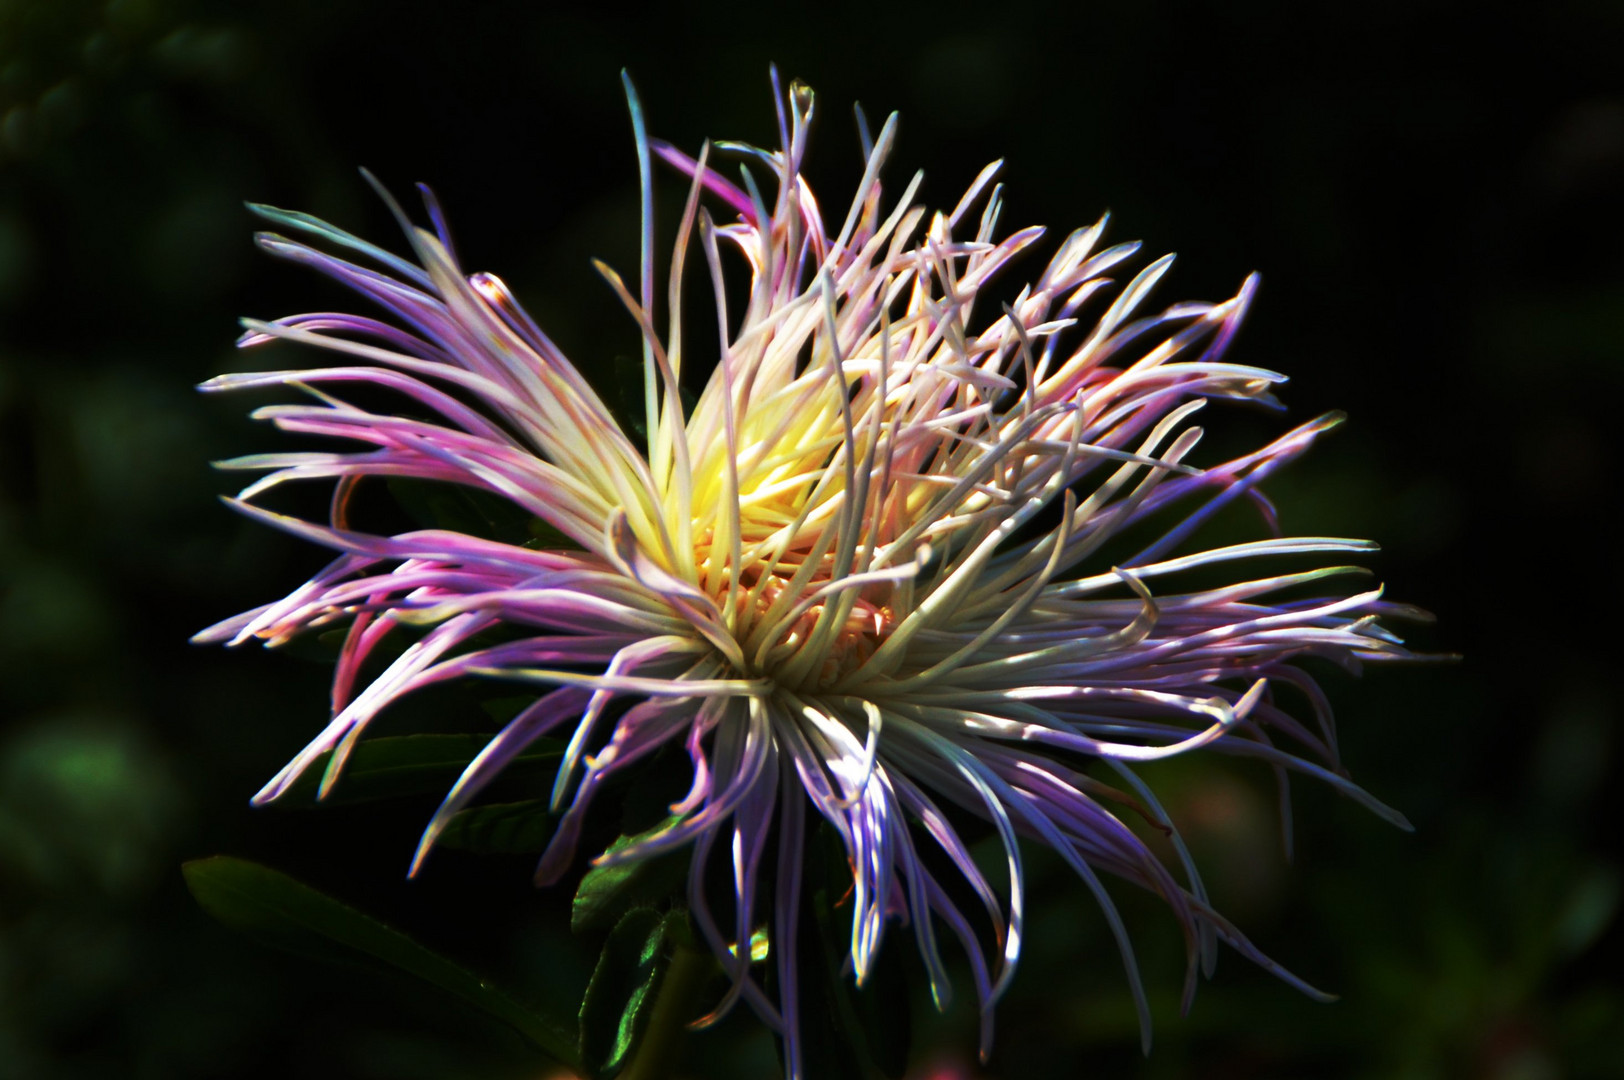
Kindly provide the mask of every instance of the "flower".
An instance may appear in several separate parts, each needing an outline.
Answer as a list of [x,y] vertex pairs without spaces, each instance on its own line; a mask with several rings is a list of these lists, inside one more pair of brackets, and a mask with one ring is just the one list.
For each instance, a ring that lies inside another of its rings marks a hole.
[[[244,513],[337,551],[335,561],[287,597],[201,632],[198,641],[270,644],[347,620],[328,727],[254,798],[266,803],[330,750],[324,792],[367,727],[387,705],[427,685],[474,674],[542,688],[469,765],[425,830],[413,872],[451,819],[538,736],[570,731],[552,797],[562,816],[536,878],[554,882],[572,863],[584,814],[608,782],[666,746],[690,756],[693,784],[664,827],[596,861],[624,862],[691,845],[691,915],[733,982],[722,1009],[742,998],[783,1036],[788,1074],[800,1074],[796,946],[809,809],[838,832],[852,870],[850,963],[861,983],[889,929],[911,927],[940,1006],[949,994],[938,934],[948,930],[968,955],[989,1046],[992,1006],[1013,977],[1024,940],[1021,836],[1054,849],[1094,892],[1119,946],[1148,1039],[1148,1013],[1128,939],[1101,874],[1154,891],[1172,907],[1189,945],[1186,1001],[1221,940],[1310,994],[1213,910],[1172,822],[1136,766],[1200,749],[1319,778],[1401,826],[1404,820],[1342,776],[1329,705],[1301,658],[1324,657],[1350,668],[1411,655],[1377,620],[1414,611],[1340,585],[1364,571],[1323,561],[1375,550],[1366,540],[1280,536],[1259,484],[1339,421],[1323,416],[1240,458],[1197,469],[1195,413],[1214,398],[1279,407],[1271,392],[1285,377],[1224,358],[1258,285],[1253,275],[1231,299],[1140,313],[1173,259],[1159,258],[1116,291],[1106,273],[1135,255],[1136,243],[1100,248],[1106,220],[1067,236],[1037,278],[996,313],[981,294],[995,274],[1043,236],[1033,227],[999,238],[995,161],[945,215],[915,205],[919,175],[894,202],[883,198],[878,176],[894,145],[894,115],[871,141],[860,115],[866,169],[840,227],[832,233],[801,170],[815,102],[800,84],[778,96],[779,149],[716,144],[744,161],[739,185],[714,168],[709,144],[694,158],[648,137],[628,80],[643,192],[642,260],[635,284],[598,265],[642,330],[645,446],[636,444],[595,390],[490,273],[463,274],[435,199],[423,188],[432,232],[403,221],[415,264],[308,216],[257,207],[272,222],[361,261],[268,233],[260,246],[344,282],[390,318],[321,313],[246,324],[242,345],[287,339],[342,355],[338,367],[219,376],[205,390],[292,385],[315,402],[259,410],[280,429],[359,442],[369,450],[260,454],[223,465],[268,472],[230,503]],[[551,547],[518,546],[442,529],[379,536],[348,527],[344,508],[357,482],[400,476],[463,485],[505,498],[563,538]],[[679,392],[685,364],[682,291],[696,239],[715,299],[720,357],[691,409]],[[651,171],[655,155],[690,178],[658,317]],[[336,479],[331,521],[309,522],[257,507],[255,497],[289,480]],[[1202,550],[1186,543],[1214,515],[1237,501],[1255,505],[1273,536]],[[978,867],[944,805],[991,823],[1008,857],[999,886]],[[705,870],[719,844],[733,867],[732,925],[722,926],[705,899]],[[754,975],[746,948],[766,907],[777,1000]],[[333,396],[347,383],[399,394],[411,412],[380,413]],[[357,675],[382,642],[406,628],[421,633],[365,687]],[[749,268],[744,309],[727,306],[733,255]],[[1157,857],[1143,832],[1170,835],[1179,874]],[[1277,686],[1306,705],[1307,723],[1276,701]],[[752,166],[777,181],[769,206]]]

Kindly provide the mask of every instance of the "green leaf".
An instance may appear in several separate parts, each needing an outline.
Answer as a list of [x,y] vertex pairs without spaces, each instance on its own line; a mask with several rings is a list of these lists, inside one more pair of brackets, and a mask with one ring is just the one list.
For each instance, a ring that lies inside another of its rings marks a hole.
[[[323,803],[341,805],[429,793],[444,793],[491,739],[485,734],[420,734],[372,739],[357,744],[335,786]],[[504,777],[553,773],[562,750],[555,740],[539,739],[504,769]],[[310,805],[314,801],[331,754],[321,755],[278,801],[279,805]]]
[[646,441],[648,435],[646,417],[643,367],[642,362],[617,353],[611,360],[615,393],[610,400],[611,411],[624,430],[638,439]]
[[[576,932],[607,926],[634,908],[656,902],[679,892],[686,868],[685,851],[676,851],[652,858],[608,866],[594,866],[584,875],[573,901],[570,927]],[[673,817],[645,832],[629,836],[623,835],[611,844],[605,854],[616,853],[674,824],[679,818]]]
[[800,980],[803,1062],[807,1080],[852,1080],[883,1077],[896,1080],[906,1072],[911,1038],[911,1019],[902,952],[893,941],[880,950],[865,986],[858,989],[843,973],[847,935],[821,888],[811,896],[809,926],[801,938],[802,955],[807,958]]
[[911,1040],[911,999],[905,965],[907,942],[900,933],[894,933],[874,957],[866,983],[860,988],[843,982],[843,986],[852,1001],[858,1025],[863,1034],[865,1049],[873,1065],[889,1080],[899,1080],[907,1070]]
[[393,476],[386,481],[386,486],[401,508],[419,524],[428,528],[445,529],[511,544],[543,548],[579,548],[565,534],[506,499],[490,492],[457,484]]
[[581,545],[558,529],[540,518],[531,518],[527,525],[529,537],[522,546],[534,550],[581,550]]
[[[647,430],[644,364],[642,359],[616,354],[611,363],[612,393],[605,395],[611,414],[624,430],[638,441],[647,441]],[[679,383],[678,392],[685,417],[691,415],[698,399],[693,391]]]
[[305,660],[331,665],[340,657],[348,631],[347,627],[339,627],[316,634],[301,634],[278,646],[277,650],[283,654]]
[[517,802],[492,804],[466,809],[453,816],[438,840],[439,846],[481,853],[508,854],[533,853],[543,851],[555,832],[557,818],[549,812],[547,800],[526,800]]
[[399,931],[280,872],[249,861],[224,855],[186,862],[182,868],[189,890],[206,912],[225,925],[274,946],[321,959],[356,962],[404,972],[432,984],[512,1028],[560,1062],[573,1066],[579,1064],[574,1026],[564,1018],[542,1014],[450,960],[418,944]]
[[450,530],[509,543],[522,543],[528,536],[527,524],[531,517],[528,512],[501,497],[458,484],[412,478],[392,477],[386,480],[386,486],[401,508],[420,525],[429,528]]
[[817,889],[802,920],[801,949],[803,960],[799,982],[802,1056],[805,1080],[870,1080],[875,1074],[862,1045],[864,1039],[842,979],[840,954],[834,943],[838,938],[830,924],[831,916],[826,892]]
[[579,1041],[582,1063],[595,1075],[611,1077],[624,1066],[645,1031],[670,960],[672,946],[667,939],[665,918],[651,908],[638,908],[626,914],[611,931],[582,1001],[579,1018]]
[[487,699],[480,702],[479,707],[496,723],[504,726],[537,700],[536,694],[508,696]]

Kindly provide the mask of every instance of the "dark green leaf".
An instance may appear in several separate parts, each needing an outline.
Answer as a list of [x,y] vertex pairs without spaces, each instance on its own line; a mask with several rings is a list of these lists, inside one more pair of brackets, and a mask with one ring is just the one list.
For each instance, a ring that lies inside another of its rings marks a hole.
[[[640,441],[646,441],[647,430],[644,364],[642,359],[619,354],[613,357],[612,366],[614,391],[607,400],[611,413],[624,430]],[[688,387],[679,384],[678,392],[685,416],[691,415],[698,398]]]
[[562,1063],[577,1063],[574,1026],[561,1017],[543,1015],[453,962],[421,946],[397,930],[286,875],[252,862],[223,855],[187,862],[182,868],[189,888],[201,907],[220,922],[269,944],[309,956],[362,963],[404,972],[434,985],[509,1026]]
[[800,981],[803,1060],[806,1080],[865,1080],[882,1077],[895,1080],[905,1073],[908,1062],[911,1021],[902,952],[893,941],[880,950],[865,985],[858,989],[843,972],[848,936],[839,913],[833,912],[826,892],[820,889],[811,895],[800,941],[804,962]]
[[518,802],[493,804],[462,810],[451,819],[438,841],[439,846],[482,853],[505,854],[535,853],[544,850],[555,831],[556,818],[549,812],[547,800],[527,800]]
[[531,518],[527,525],[529,537],[522,546],[535,550],[580,550],[580,545],[560,530],[539,518]]
[[887,1080],[899,1080],[907,1070],[911,1039],[911,1000],[905,963],[908,944],[903,934],[893,933],[874,958],[867,979],[861,988],[843,980],[843,985],[852,1000],[858,1024],[864,1036],[865,1048],[872,1063]]
[[475,488],[435,481],[396,477],[387,479],[387,487],[402,509],[418,523],[426,528],[445,529],[511,544],[547,548],[574,548],[579,547],[559,531],[503,497]]
[[665,934],[665,918],[652,909],[640,908],[627,913],[610,933],[581,1004],[579,1020],[581,1059],[591,1073],[605,1077],[615,1075],[626,1063],[648,1024],[670,959],[671,947]]
[[800,941],[802,962],[799,981],[802,1057],[805,1080],[871,1080],[876,1074],[865,1051],[863,1033],[851,1004],[841,972],[841,954],[836,944],[840,936],[834,931],[826,893],[819,889],[802,915]]
[[[428,793],[444,793],[491,738],[482,734],[421,734],[365,740],[356,746],[325,803],[346,804]],[[554,771],[561,751],[554,740],[538,740],[504,770],[504,776],[546,774]],[[331,753],[314,762],[279,801],[279,805],[309,805],[314,801]]]
[[279,652],[302,659],[332,665],[339,657],[348,632],[347,627],[339,627],[316,634],[301,634],[276,647]]
[[642,362],[617,353],[613,358],[612,365],[615,393],[611,401],[611,411],[624,430],[641,440],[647,440],[644,376]]
[[536,695],[507,696],[480,701],[480,708],[496,723],[504,725],[514,719],[518,714],[537,700]]
[[[632,908],[656,902],[677,893],[680,889],[686,867],[686,851],[678,851],[652,858],[604,867],[594,866],[584,875],[573,901],[571,927],[577,932],[609,925]],[[615,853],[667,827],[677,819],[671,818],[645,833],[620,837],[610,845],[607,853]]]

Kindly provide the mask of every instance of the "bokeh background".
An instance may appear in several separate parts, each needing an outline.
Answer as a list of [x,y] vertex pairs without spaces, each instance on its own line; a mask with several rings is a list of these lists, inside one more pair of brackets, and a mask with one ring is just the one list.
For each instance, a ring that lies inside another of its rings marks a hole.
[[[405,980],[281,955],[215,926],[188,897],[180,861],[221,851],[261,859],[388,918],[438,949],[537,993],[579,983],[591,954],[555,929],[560,900],[530,890],[526,861],[443,857],[411,885],[402,876],[426,809],[250,812],[246,799],[322,721],[326,669],[293,656],[193,649],[188,634],[300,581],[324,556],[235,518],[212,498],[232,486],[205,463],[278,441],[244,416],[250,401],[204,399],[192,384],[233,367],[237,316],[272,317],[333,302],[326,287],[255,252],[244,198],[307,210],[379,240],[393,227],[354,169],[364,163],[398,190],[429,180],[448,208],[467,265],[500,272],[583,368],[636,352],[634,332],[586,261],[635,262],[635,164],[617,72],[634,73],[656,133],[694,149],[705,136],[772,139],[768,61],[818,88],[822,113],[811,171],[834,206],[860,171],[849,103],[904,114],[892,183],[923,167],[927,202],[950,205],[985,160],[1007,156],[1008,223],[1073,228],[1111,207],[1117,237],[1185,254],[1161,298],[1226,296],[1255,267],[1265,285],[1236,355],[1290,373],[1291,420],[1345,407],[1353,421],[1271,487],[1290,531],[1379,537],[1388,593],[1441,614],[1415,641],[1463,662],[1332,681],[1352,773],[1417,824],[1405,836],[1328,793],[1297,785],[1298,857],[1285,864],[1266,775],[1170,765],[1159,778],[1204,861],[1220,905],[1280,960],[1344,998],[1316,1006],[1230,955],[1183,1019],[1172,920],[1126,897],[1158,1018],[1156,1052],[1142,1059],[1120,970],[1092,902],[1050,860],[1033,859],[1034,947],[1000,1012],[996,1055],[978,1072],[967,1012],[916,1015],[917,1072],[996,1077],[1476,1077],[1523,1080],[1624,1075],[1620,931],[1618,657],[1617,399],[1624,388],[1624,6],[1571,0],[1493,17],[1481,4],[1407,3],[829,4],[763,9],[378,0],[0,0],[0,1079],[218,1077],[541,1078],[547,1067],[504,1030]],[[773,1076],[772,1043],[742,1020],[688,1041],[690,1076]],[[1236,414],[1234,431],[1264,434],[1278,421]]]

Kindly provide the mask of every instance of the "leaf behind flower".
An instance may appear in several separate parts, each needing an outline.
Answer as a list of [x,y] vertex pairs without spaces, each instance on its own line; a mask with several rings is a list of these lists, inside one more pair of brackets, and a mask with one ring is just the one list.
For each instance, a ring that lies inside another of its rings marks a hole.
[[544,850],[554,833],[557,818],[549,812],[547,800],[538,799],[473,807],[455,814],[437,841],[438,846],[480,853],[501,854],[535,853]]
[[[594,866],[584,875],[572,904],[571,929],[577,933],[606,926],[636,907],[659,902],[679,891],[686,866],[686,849],[656,857],[606,866]],[[647,832],[621,836],[610,845],[604,855],[613,855],[681,820],[673,816]]]
[[[337,783],[322,805],[343,805],[447,791],[491,738],[484,734],[419,734],[370,739],[357,744]],[[561,745],[554,739],[538,739],[504,771],[504,777],[551,775],[561,754]],[[318,757],[278,801],[277,806],[309,806],[315,804],[317,791],[331,753]]]
[[574,1066],[579,1062],[574,1025],[569,1019],[545,1014],[388,925],[281,872],[250,861],[227,856],[215,856],[185,863],[182,868],[188,887],[201,907],[219,922],[274,947],[330,961],[351,962],[402,972],[431,984],[506,1025],[561,1063]]
[[646,1029],[669,963],[672,945],[667,939],[665,918],[650,908],[638,908],[626,914],[610,932],[583,999],[578,1020],[582,1062],[596,1075],[612,1076],[623,1068]]

